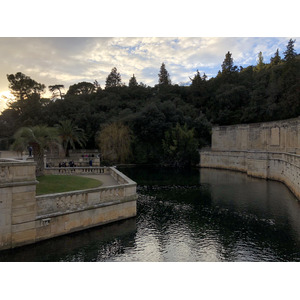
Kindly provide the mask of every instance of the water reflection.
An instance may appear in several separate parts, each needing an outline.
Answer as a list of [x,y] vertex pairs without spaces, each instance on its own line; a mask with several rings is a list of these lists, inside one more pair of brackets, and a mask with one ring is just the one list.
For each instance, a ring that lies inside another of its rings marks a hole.
[[35,261],[39,262],[46,261],[69,261],[73,262],[78,261],[100,261],[109,260],[112,256],[114,257],[124,252],[124,249],[133,247],[136,231],[136,218],[132,218],[127,220],[122,221],[111,224],[89,229],[82,231],[40,242],[39,243],[1,252],[0,255],[0,261]]
[[208,169],[193,169],[188,171],[154,168],[136,168],[124,168],[120,170],[138,183],[137,217],[131,219],[38,243],[38,244],[0,253],[0,260],[7,261],[168,261],[300,261],[300,210],[299,203],[288,189],[281,183],[252,178],[240,173],[228,171]]

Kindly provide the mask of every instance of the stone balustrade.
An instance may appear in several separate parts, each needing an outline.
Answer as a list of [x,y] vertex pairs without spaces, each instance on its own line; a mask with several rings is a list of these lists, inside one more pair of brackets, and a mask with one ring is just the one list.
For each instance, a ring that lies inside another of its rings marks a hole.
[[97,175],[98,174],[110,174],[111,170],[107,167],[53,167],[51,168],[45,168],[44,174],[47,175],[78,175],[93,174]]

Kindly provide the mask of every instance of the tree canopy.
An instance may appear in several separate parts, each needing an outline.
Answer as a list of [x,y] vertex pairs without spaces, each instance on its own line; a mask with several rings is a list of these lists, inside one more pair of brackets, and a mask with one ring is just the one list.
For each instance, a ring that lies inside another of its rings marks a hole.
[[[123,132],[126,141],[130,141],[130,155],[114,154],[114,158],[110,157],[110,161],[124,161],[130,163],[166,163],[167,150],[175,147],[171,138],[176,134],[184,136],[184,132],[193,132],[193,137],[200,147],[207,146],[211,143],[211,128],[213,124],[223,125],[271,121],[297,117],[300,115],[300,55],[294,51],[294,40],[290,40],[285,51],[280,54],[278,48],[268,63],[263,57],[262,52],[259,53],[257,64],[242,68],[235,66],[231,52],[227,52],[220,71],[217,76],[209,79],[198,70],[190,80],[191,84],[187,86],[172,84],[164,63],[160,67],[159,78],[160,84],[151,87],[141,83],[139,85],[134,75],[130,78],[128,86],[121,84],[121,76],[114,67],[103,90],[96,81],[93,83],[81,82],[71,85],[66,95],[52,100],[41,97],[43,86],[22,73],[18,73],[9,77],[9,87],[16,92],[17,98],[0,116],[0,147],[6,147],[11,144],[14,133],[21,127],[32,127],[44,125],[50,128],[68,121],[77,134],[84,134],[87,140],[79,142],[74,138],[74,145],[90,149],[99,148],[106,156],[111,143],[115,140],[107,133],[101,143],[95,137],[111,130],[112,136],[117,137],[119,132]],[[59,93],[57,84],[52,87],[54,92]],[[69,149],[73,146],[69,144],[65,149]],[[105,147],[103,141],[107,143]]]
[[35,93],[40,95],[45,89],[45,85],[37,82],[24,74],[20,72],[19,72],[15,74],[6,75],[9,82],[9,90],[10,88],[12,94],[17,98],[15,99],[21,100],[28,99],[31,95]]
[[120,87],[122,84],[121,80],[121,76],[118,72],[116,67],[114,67],[111,71],[111,73],[107,76],[106,80],[106,84],[105,87],[107,88],[116,87]]
[[161,85],[170,85],[171,83],[170,75],[169,74],[164,63],[163,62],[160,68],[160,71],[158,75],[159,79],[158,84]]

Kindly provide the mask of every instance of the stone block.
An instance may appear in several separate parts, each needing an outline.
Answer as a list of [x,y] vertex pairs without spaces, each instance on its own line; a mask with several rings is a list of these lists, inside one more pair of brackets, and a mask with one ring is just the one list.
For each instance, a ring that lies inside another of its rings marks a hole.
[[0,250],[10,249],[11,247],[11,233],[9,231],[5,232],[1,232],[0,230]]
[[15,233],[29,230],[37,228],[36,227],[36,222],[38,221],[29,221],[31,222],[27,222],[19,224],[12,224],[11,229],[12,227],[12,233]]
[[23,200],[24,202],[28,201],[32,202],[34,201],[35,203],[35,193],[31,192],[23,191],[25,192],[13,193],[12,196],[12,200],[14,201]]
[[18,215],[12,215],[11,221],[12,219],[12,224],[17,224],[31,221],[35,220],[36,216],[36,213],[34,212],[31,213]]
[[7,208],[11,208],[12,199],[12,195],[11,190],[10,188],[0,188],[0,211]]
[[31,229],[27,230],[14,233],[12,233],[12,247],[14,247],[32,243],[34,243],[36,239],[36,229]]
[[94,210],[90,209],[92,210],[88,210],[80,212],[81,225],[84,227],[89,227],[93,225],[94,224],[93,222]]
[[2,227],[9,226],[11,225],[11,209],[1,209],[0,212],[0,231]]

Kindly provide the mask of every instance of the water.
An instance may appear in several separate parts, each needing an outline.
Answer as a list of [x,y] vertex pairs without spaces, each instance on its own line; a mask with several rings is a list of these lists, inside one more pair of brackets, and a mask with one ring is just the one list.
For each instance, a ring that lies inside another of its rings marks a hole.
[[122,261],[181,262],[214,261],[218,262],[245,261],[300,261],[300,204],[289,190],[281,183],[248,177],[244,174],[236,172],[208,169],[194,169],[187,171],[179,171],[168,169],[132,167],[119,169],[138,183],[137,217],[130,219],[68,235],[0,253],[0,261],[84,261],[88,262],[99,261]]

